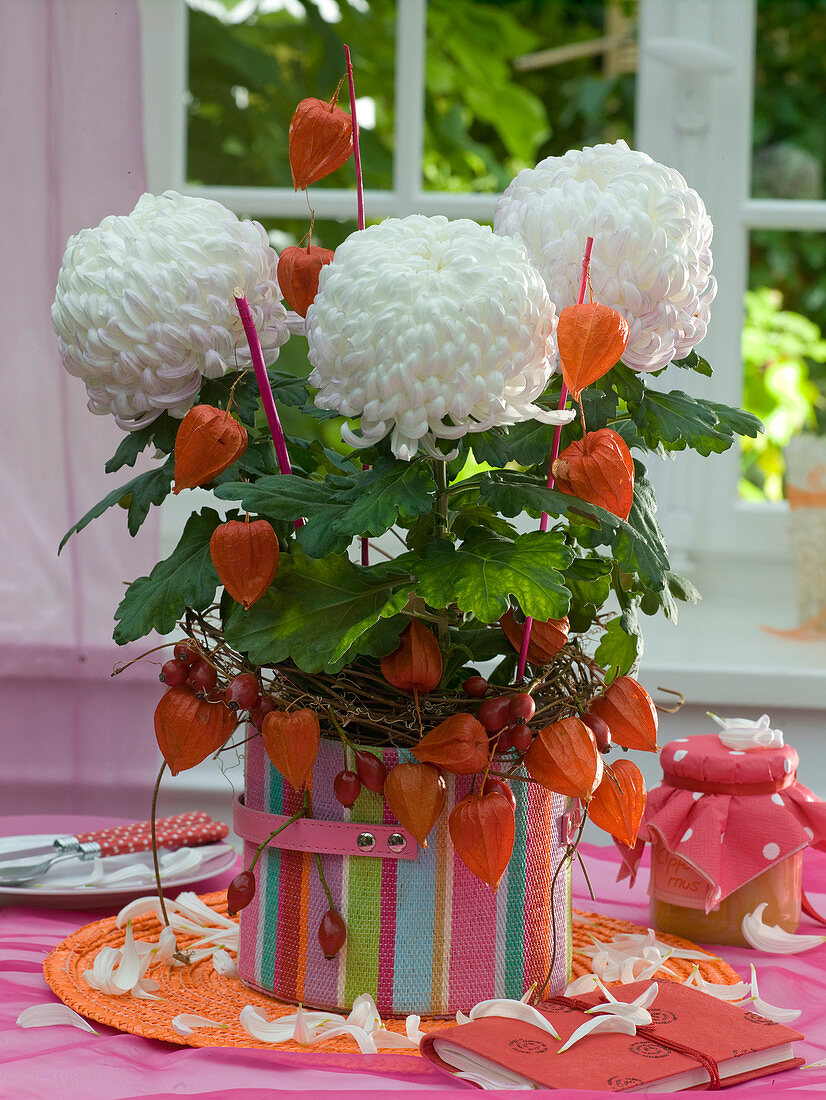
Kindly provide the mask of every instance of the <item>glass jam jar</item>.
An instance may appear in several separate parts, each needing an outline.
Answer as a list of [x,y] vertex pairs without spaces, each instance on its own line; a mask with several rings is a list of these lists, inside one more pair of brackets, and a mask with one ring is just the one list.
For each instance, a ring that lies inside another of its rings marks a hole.
[[[795,932],[800,921],[802,890],[802,851],[811,844],[826,848],[826,807],[797,780],[798,753],[784,742],[780,732],[769,730],[767,717],[757,723],[745,723],[717,734],[698,735],[671,742],[662,748],[663,782],[649,793],[639,840],[651,843],[650,916],[653,927],[702,943],[748,945],[742,933],[742,919],[764,902],[763,922]],[[626,860],[633,877],[643,847],[640,843]]]

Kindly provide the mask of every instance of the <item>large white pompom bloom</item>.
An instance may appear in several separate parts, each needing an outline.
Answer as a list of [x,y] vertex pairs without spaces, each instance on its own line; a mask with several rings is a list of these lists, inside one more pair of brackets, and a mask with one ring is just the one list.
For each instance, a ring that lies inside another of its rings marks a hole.
[[594,236],[590,276],[594,299],[620,312],[628,320],[630,331],[623,362],[640,371],[654,371],[686,355],[705,334],[717,285],[711,274],[712,223],[698,194],[686,184],[679,172],[658,163],[620,140],[550,158],[516,176],[497,204],[495,232],[513,237],[525,246],[532,262],[538,267],[558,311],[577,301],[586,237]]
[[364,448],[392,433],[391,447],[396,456],[409,461],[421,447],[437,457],[436,438],[458,439],[468,433],[533,418],[564,423],[573,414],[546,412],[531,403],[544,391],[553,368],[556,313],[539,275],[519,245],[471,221],[413,215],[403,219],[390,219],[352,235],[337,248],[333,262],[322,268],[317,295],[307,314],[308,356],[314,368],[308,381],[317,388],[316,405],[361,420],[361,436],[344,427],[341,436],[352,446]]
[[159,196],[144,193],[129,216],[108,216],[95,228],[86,229],[69,239],[60,271],[52,318],[65,368],[85,381],[92,413],[113,413],[120,428],[131,431],[152,421],[165,411],[181,419],[192,405],[203,377],[214,378],[237,366],[249,366],[250,356],[233,295],[237,286],[245,291],[267,361],[290,336],[276,276],[278,258],[261,224],[239,218],[218,202],[167,192]]

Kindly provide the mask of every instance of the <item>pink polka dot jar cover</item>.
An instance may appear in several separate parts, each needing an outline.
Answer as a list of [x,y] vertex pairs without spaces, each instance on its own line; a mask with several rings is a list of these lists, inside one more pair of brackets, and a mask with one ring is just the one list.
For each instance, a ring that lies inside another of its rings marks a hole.
[[679,739],[662,747],[663,783],[649,792],[636,848],[625,851],[620,879],[630,876],[633,882],[645,842],[658,842],[698,872],[707,888],[705,897],[696,899],[709,912],[735,891],[760,874],[810,845],[826,852],[826,805],[797,780],[798,753],[778,735],[771,744],[732,748],[725,732]]

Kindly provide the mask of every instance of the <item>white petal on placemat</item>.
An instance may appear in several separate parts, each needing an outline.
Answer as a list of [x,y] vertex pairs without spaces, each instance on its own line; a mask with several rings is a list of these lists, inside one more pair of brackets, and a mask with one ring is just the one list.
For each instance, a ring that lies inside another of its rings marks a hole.
[[281,1043],[292,1039],[295,1023],[295,1014],[270,1021],[256,1007],[249,1005],[242,1009],[239,1018],[241,1024],[246,1032],[259,1041],[271,1043]]
[[316,1036],[313,1042],[320,1042],[327,1039],[347,1035],[356,1041],[362,1054],[374,1054],[378,1052],[373,1036],[360,1027],[344,1023],[340,1026],[322,1030]]
[[374,1029],[371,1034],[373,1041],[378,1049],[418,1049],[419,1042],[408,1035],[394,1032],[383,1026]]
[[227,951],[221,948],[217,948],[212,954],[213,967],[220,976],[230,978],[238,978],[238,970],[237,963]]
[[464,1014],[461,1010],[457,1010],[456,1015],[456,1023],[459,1025],[465,1024],[470,1022],[470,1017]]
[[759,994],[758,982],[755,966],[751,963],[751,980],[750,984],[751,994],[751,1001],[757,1013],[777,1023],[788,1024],[797,1019],[801,1014],[803,1010],[786,1009],[767,1003]]
[[151,913],[158,915],[159,905],[159,900],[157,896],[146,896],[135,899],[120,910],[117,916],[117,927],[123,927],[130,920]]
[[636,1035],[636,1026],[630,1021],[619,1016],[607,1015],[602,1015],[593,1018],[580,1025],[563,1046],[558,1049],[557,1054],[561,1054],[581,1039],[596,1031],[622,1033],[632,1035]]
[[306,1014],[300,1005],[295,1014],[295,1021],[292,1039],[300,1045],[309,1045],[313,1040],[315,1036],[315,1029],[311,1027]]
[[695,966],[688,978],[684,980],[684,984],[692,985],[699,990],[719,999],[729,1001],[737,1001],[751,993],[749,984],[741,981],[733,984],[707,982],[699,972],[699,968]]
[[609,1002],[597,1005],[587,1010],[587,1014],[615,1016],[627,1020],[637,1026],[645,1026],[652,1023],[652,1016],[648,1011],[634,1004],[618,1001],[609,1001]]
[[381,1019],[375,1002],[370,994],[361,994],[355,1000],[352,1009],[346,1020],[347,1024],[361,1029],[368,1033],[373,1031],[373,1029],[381,1025]]
[[587,973],[572,981],[566,988],[563,994],[567,997],[575,996],[585,993],[592,992],[598,987],[599,980],[595,973]]
[[204,1027],[217,1028],[226,1030],[228,1026],[227,1024],[194,1014],[182,1013],[173,1018],[172,1023],[173,1029],[180,1035],[186,1037],[190,1036],[194,1033],[194,1029]]
[[418,1045],[423,1038],[425,1033],[420,1030],[421,1017],[418,1015],[408,1015],[405,1022],[405,1026],[407,1037],[412,1041]]
[[537,983],[535,981],[524,993],[520,1000],[524,1003],[530,1003],[533,997],[536,987]]
[[764,902],[758,905],[753,912],[745,915],[742,920],[741,926],[744,937],[751,946],[760,951],[777,954],[794,954],[813,949],[826,942],[826,937],[817,935],[799,935],[788,932],[776,925],[767,925],[763,923],[763,915],[768,904]]
[[19,1015],[16,1021],[19,1027],[28,1028],[50,1026],[63,1026],[70,1025],[97,1035],[99,1034],[83,1017],[65,1004],[48,1002],[44,1004],[35,1005],[23,1010]]
[[514,1019],[533,1025],[559,1039],[559,1035],[549,1020],[535,1008],[518,1000],[507,999],[503,998],[483,1001],[474,1006],[470,1012],[470,1021],[486,1017],[498,1017]]

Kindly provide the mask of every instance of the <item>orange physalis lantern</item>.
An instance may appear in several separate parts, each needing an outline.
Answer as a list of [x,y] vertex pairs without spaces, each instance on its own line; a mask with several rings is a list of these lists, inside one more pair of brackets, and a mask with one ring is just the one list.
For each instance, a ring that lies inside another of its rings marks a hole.
[[466,713],[458,713],[447,718],[422,738],[418,744],[411,752],[419,761],[432,763],[453,774],[466,775],[475,773],[484,769],[488,761],[489,745],[487,730],[474,716]]
[[[567,616],[561,619],[543,621],[533,620],[527,655],[527,659],[532,665],[541,666],[549,664],[568,640],[569,621]],[[517,623],[512,608],[498,621],[511,645],[520,653],[524,624]]]
[[445,783],[437,767],[428,763],[400,763],[388,772],[384,787],[384,798],[389,808],[400,824],[412,834],[419,844],[427,848],[427,837],[444,809],[446,798]]
[[309,185],[330,174],[346,162],[353,151],[353,129],[351,116],[337,106],[335,94],[332,100],[327,102],[314,98],[303,99],[296,107],[289,129],[289,156],[294,189],[306,189]]
[[597,303],[581,303],[564,308],[560,315],[557,330],[557,341],[561,362],[563,378],[574,399],[578,400],[583,389],[600,378],[618,362],[626,347],[629,335],[628,321],[616,310]]
[[277,572],[280,551],[277,537],[271,525],[264,520],[242,522],[232,520],[220,525],[214,531],[210,540],[210,555],[220,581],[232,598],[247,610],[267,591]]
[[636,680],[628,675],[617,679],[612,683],[603,696],[592,703],[590,710],[608,725],[613,742],[625,748],[656,752],[658,748],[657,743],[658,721],[657,711],[649,694]]
[[322,267],[332,262],[334,255],[334,251],[313,245],[307,245],[306,247],[292,246],[284,249],[279,259],[277,270],[277,277],[282,296],[291,308],[304,317],[318,292],[319,278]]
[[624,520],[628,518],[633,501],[634,475],[633,459],[625,442],[619,434],[607,427],[590,433],[569,445],[553,464],[552,471],[557,487],[563,492],[580,498],[600,507]]
[[646,802],[646,790],[644,780],[638,766],[628,759],[620,759],[610,766],[606,766],[603,779],[590,801],[588,811],[593,823],[629,847],[635,846]]
[[186,413],[178,429],[174,450],[175,460],[173,493],[177,494],[183,489],[201,486],[212,480],[231,466],[246,451],[248,440],[246,429],[227,411],[204,405],[196,405]]
[[314,711],[305,708],[289,712],[271,711],[263,718],[262,735],[266,752],[274,766],[296,791],[301,790],[310,779],[320,746],[320,727],[318,718]]
[[525,754],[523,762],[531,777],[549,790],[574,798],[588,800],[599,785],[603,775],[603,761],[593,733],[579,718],[569,717],[557,721],[541,729]]
[[420,620],[413,618],[402,633],[399,647],[391,654],[380,659],[381,670],[387,682],[402,691],[429,693],[438,685],[442,674],[442,658],[438,643],[433,633]]
[[509,861],[513,848],[515,836],[515,817],[513,808],[507,798],[496,790],[486,794],[480,793],[471,794],[456,804],[449,817],[449,832],[456,852],[464,864],[473,874],[496,890]]
[[154,716],[154,727],[159,748],[173,775],[196,766],[221,747],[232,733],[237,723],[236,715],[222,702],[210,702],[197,698],[194,689],[185,684],[168,688],[157,705]]

